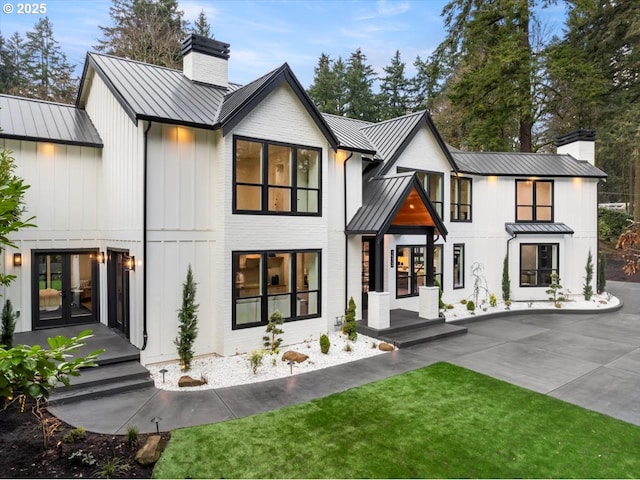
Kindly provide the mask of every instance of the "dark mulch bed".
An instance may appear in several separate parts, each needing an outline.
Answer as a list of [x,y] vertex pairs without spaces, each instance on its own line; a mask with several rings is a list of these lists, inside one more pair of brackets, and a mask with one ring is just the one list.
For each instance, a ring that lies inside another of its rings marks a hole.
[[[61,422],[50,439],[48,448],[43,448],[43,437],[40,422],[31,411],[32,405],[27,405],[23,413],[18,403],[14,403],[6,410],[0,412],[0,478],[72,478],[105,477],[107,462],[117,462],[128,467],[121,468],[113,474],[111,478],[151,478],[153,467],[141,467],[134,459],[137,449],[144,444],[148,435],[139,435],[138,445],[129,445],[126,436],[106,435],[87,432],[84,438],[73,443],[64,442],[63,438],[73,427]],[[610,246],[601,249],[607,253],[606,280],[640,282],[640,274],[629,276],[622,271],[624,263],[621,253]],[[95,465],[87,465],[79,459],[68,459],[72,454],[79,451],[95,460]],[[46,413],[48,422],[57,421],[56,418]],[[169,433],[163,433],[165,443],[169,438]]]
[[[41,424],[36,416],[32,413],[33,404],[27,403],[23,412],[19,403],[15,402],[5,410],[0,412],[0,478],[85,478],[89,477],[114,478],[151,478],[153,466],[143,467],[134,460],[137,451],[145,442],[148,435],[139,435],[137,445],[129,444],[126,436],[106,435],[87,432],[83,438],[73,442],[67,442],[62,439],[74,428],[62,421],[49,439],[48,447],[44,448]],[[44,409],[47,425],[53,425],[59,421]],[[169,438],[169,433],[162,434],[165,445]],[[75,460],[68,458],[75,452],[80,452]],[[115,467],[113,473],[109,471],[110,467]]]

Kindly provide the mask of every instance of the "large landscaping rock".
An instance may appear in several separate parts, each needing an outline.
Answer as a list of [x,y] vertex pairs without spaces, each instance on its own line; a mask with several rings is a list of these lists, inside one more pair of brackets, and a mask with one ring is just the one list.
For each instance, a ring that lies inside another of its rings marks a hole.
[[160,435],[150,435],[148,438],[144,446],[136,453],[135,459],[141,466],[147,466],[155,464],[160,457],[164,446]]
[[189,376],[186,375],[179,378],[178,385],[180,387],[195,387],[200,386],[206,384],[206,381],[199,379],[195,379]]
[[394,351],[395,349],[395,347],[393,345],[386,343],[383,342],[379,344],[379,350],[384,351]]
[[282,361],[293,361],[297,363],[301,363],[305,361],[309,358],[308,355],[293,351],[287,351],[283,354],[282,359]]

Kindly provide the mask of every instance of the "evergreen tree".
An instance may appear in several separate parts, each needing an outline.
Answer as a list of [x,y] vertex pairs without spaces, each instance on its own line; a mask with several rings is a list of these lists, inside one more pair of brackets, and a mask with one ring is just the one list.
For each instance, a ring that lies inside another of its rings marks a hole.
[[405,75],[405,64],[401,59],[400,51],[396,50],[395,54],[388,66],[384,67],[385,75],[381,78],[379,98],[380,120],[385,120],[405,115],[411,111],[410,106],[410,90],[411,84]]
[[314,77],[313,82],[308,91],[310,97],[321,112],[332,114],[339,114],[338,107],[339,96],[340,96],[338,80],[336,73],[332,68],[332,61],[328,55],[322,53],[314,70]]
[[585,267],[586,276],[585,277],[585,283],[583,286],[583,294],[586,301],[590,300],[593,294],[592,279],[593,281],[593,264],[591,251],[589,249],[587,260]]
[[23,70],[28,83],[21,95],[28,97],[64,103],[74,103],[77,89],[76,80],[73,76],[75,66],[68,63],[66,56],[61,49],[53,34],[53,26],[47,17],[38,20],[32,31],[26,33],[27,40],[24,44],[24,50],[21,56],[23,62]]
[[4,345],[5,349],[13,348],[13,339],[16,321],[11,301],[7,299],[2,310],[1,319],[1,324],[0,345]]
[[197,312],[199,305],[195,303],[197,285],[194,281],[191,265],[189,265],[186,280],[183,284],[182,301],[181,309],[179,310],[178,317],[180,323],[179,328],[179,333],[173,344],[176,345],[178,354],[181,361],[183,370],[187,371],[191,368],[191,364],[194,354],[193,346],[198,332],[197,321]]
[[28,81],[26,73],[22,67],[25,65],[24,50],[24,40],[17,31],[9,38],[5,38],[0,33],[0,65],[3,65],[0,69],[0,92],[7,93],[13,95],[22,96],[26,95],[26,89],[28,85]]
[[114,26],[99,26],[104,38],[99,40],[95,47],[98,51],[113,55],[171,68],[180,68],[182,64],[181,50],[181,41],[186,35],[188,24],[183,18],[183,12],[178,10],[178,0],[114,0],[110,10],[110,15]]
[[505,255],[503,262],[502,281],[502,297],[505,302],[510,300],[510,283],[509,270],[508,255]]
[[355,52],[352,53],[347,63],[345,78],[345,88],[346,92],[345,105],[345,112],[347,117],[369,121],[377,121],[378,117],[378,111],[376,98],[372,90],[372,86],[376,77],[376,75],[372,67],[366,64],[366,56],[359,47]]
[[538,87],[539,59],[532,53],[530,24],[535,21],[533,10],[535,2],[527,0],[498,0],[491,2],[480,0],[451,0],[443,10],[447,35],[445,41],[439,45],[431,59],[431,71],[437,73],[439,78],[432,80],[446,86],[445,92],[454,104],[463,108],[469,146],[473,149],[505,151],[516,149],[530,153],[533,149],[532,131],[538,113],[534,105]]
[[205,13],[202,9],[194,23],[193,33],[209,38],[214,38],[214,35]]
[[350,297],[345,315],[343,324],[342,329],[342,333],[348,336],[349,340],[353,341],[357,340],[357,334],[356,311],[356,306],[355,302],[352,297]]

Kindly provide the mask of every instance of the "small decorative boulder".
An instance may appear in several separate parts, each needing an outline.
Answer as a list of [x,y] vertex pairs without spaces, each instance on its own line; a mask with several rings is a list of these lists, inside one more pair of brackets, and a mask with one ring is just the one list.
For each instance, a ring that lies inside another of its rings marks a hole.
[[148,466],[156,463],[162,453],[163,447],[162,437],[159,435],[150,435],[148,438],[144,446],[136,453],[135,459],[141,466]]
[[178,385],[180,387],[195,387],[200,386],[205,384],[207,383],[203,380],[199,379],[195,379],[189,376],[186,375],[179,378]]
[[297,363],[301,363],[308,359],[308,355],[293,351],[287,351],[283,354],[282,359],[282,361],[293,361]]
[[379,350],[384,351],[394,351],[395,349],[395,347],[393,345],[386,343],[383,342],[379,344]]

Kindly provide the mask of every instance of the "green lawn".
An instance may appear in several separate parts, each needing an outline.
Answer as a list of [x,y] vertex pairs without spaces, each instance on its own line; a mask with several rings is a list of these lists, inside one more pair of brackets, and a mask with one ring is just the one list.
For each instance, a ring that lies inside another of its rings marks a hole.
[[314,401],[263,414],[222,423],[176,430],[153,472],[153,478],[421,478],[429,477],[452,478],[605,478],[640,477],[640,428],[630,424],[445,363],[431,366]]

